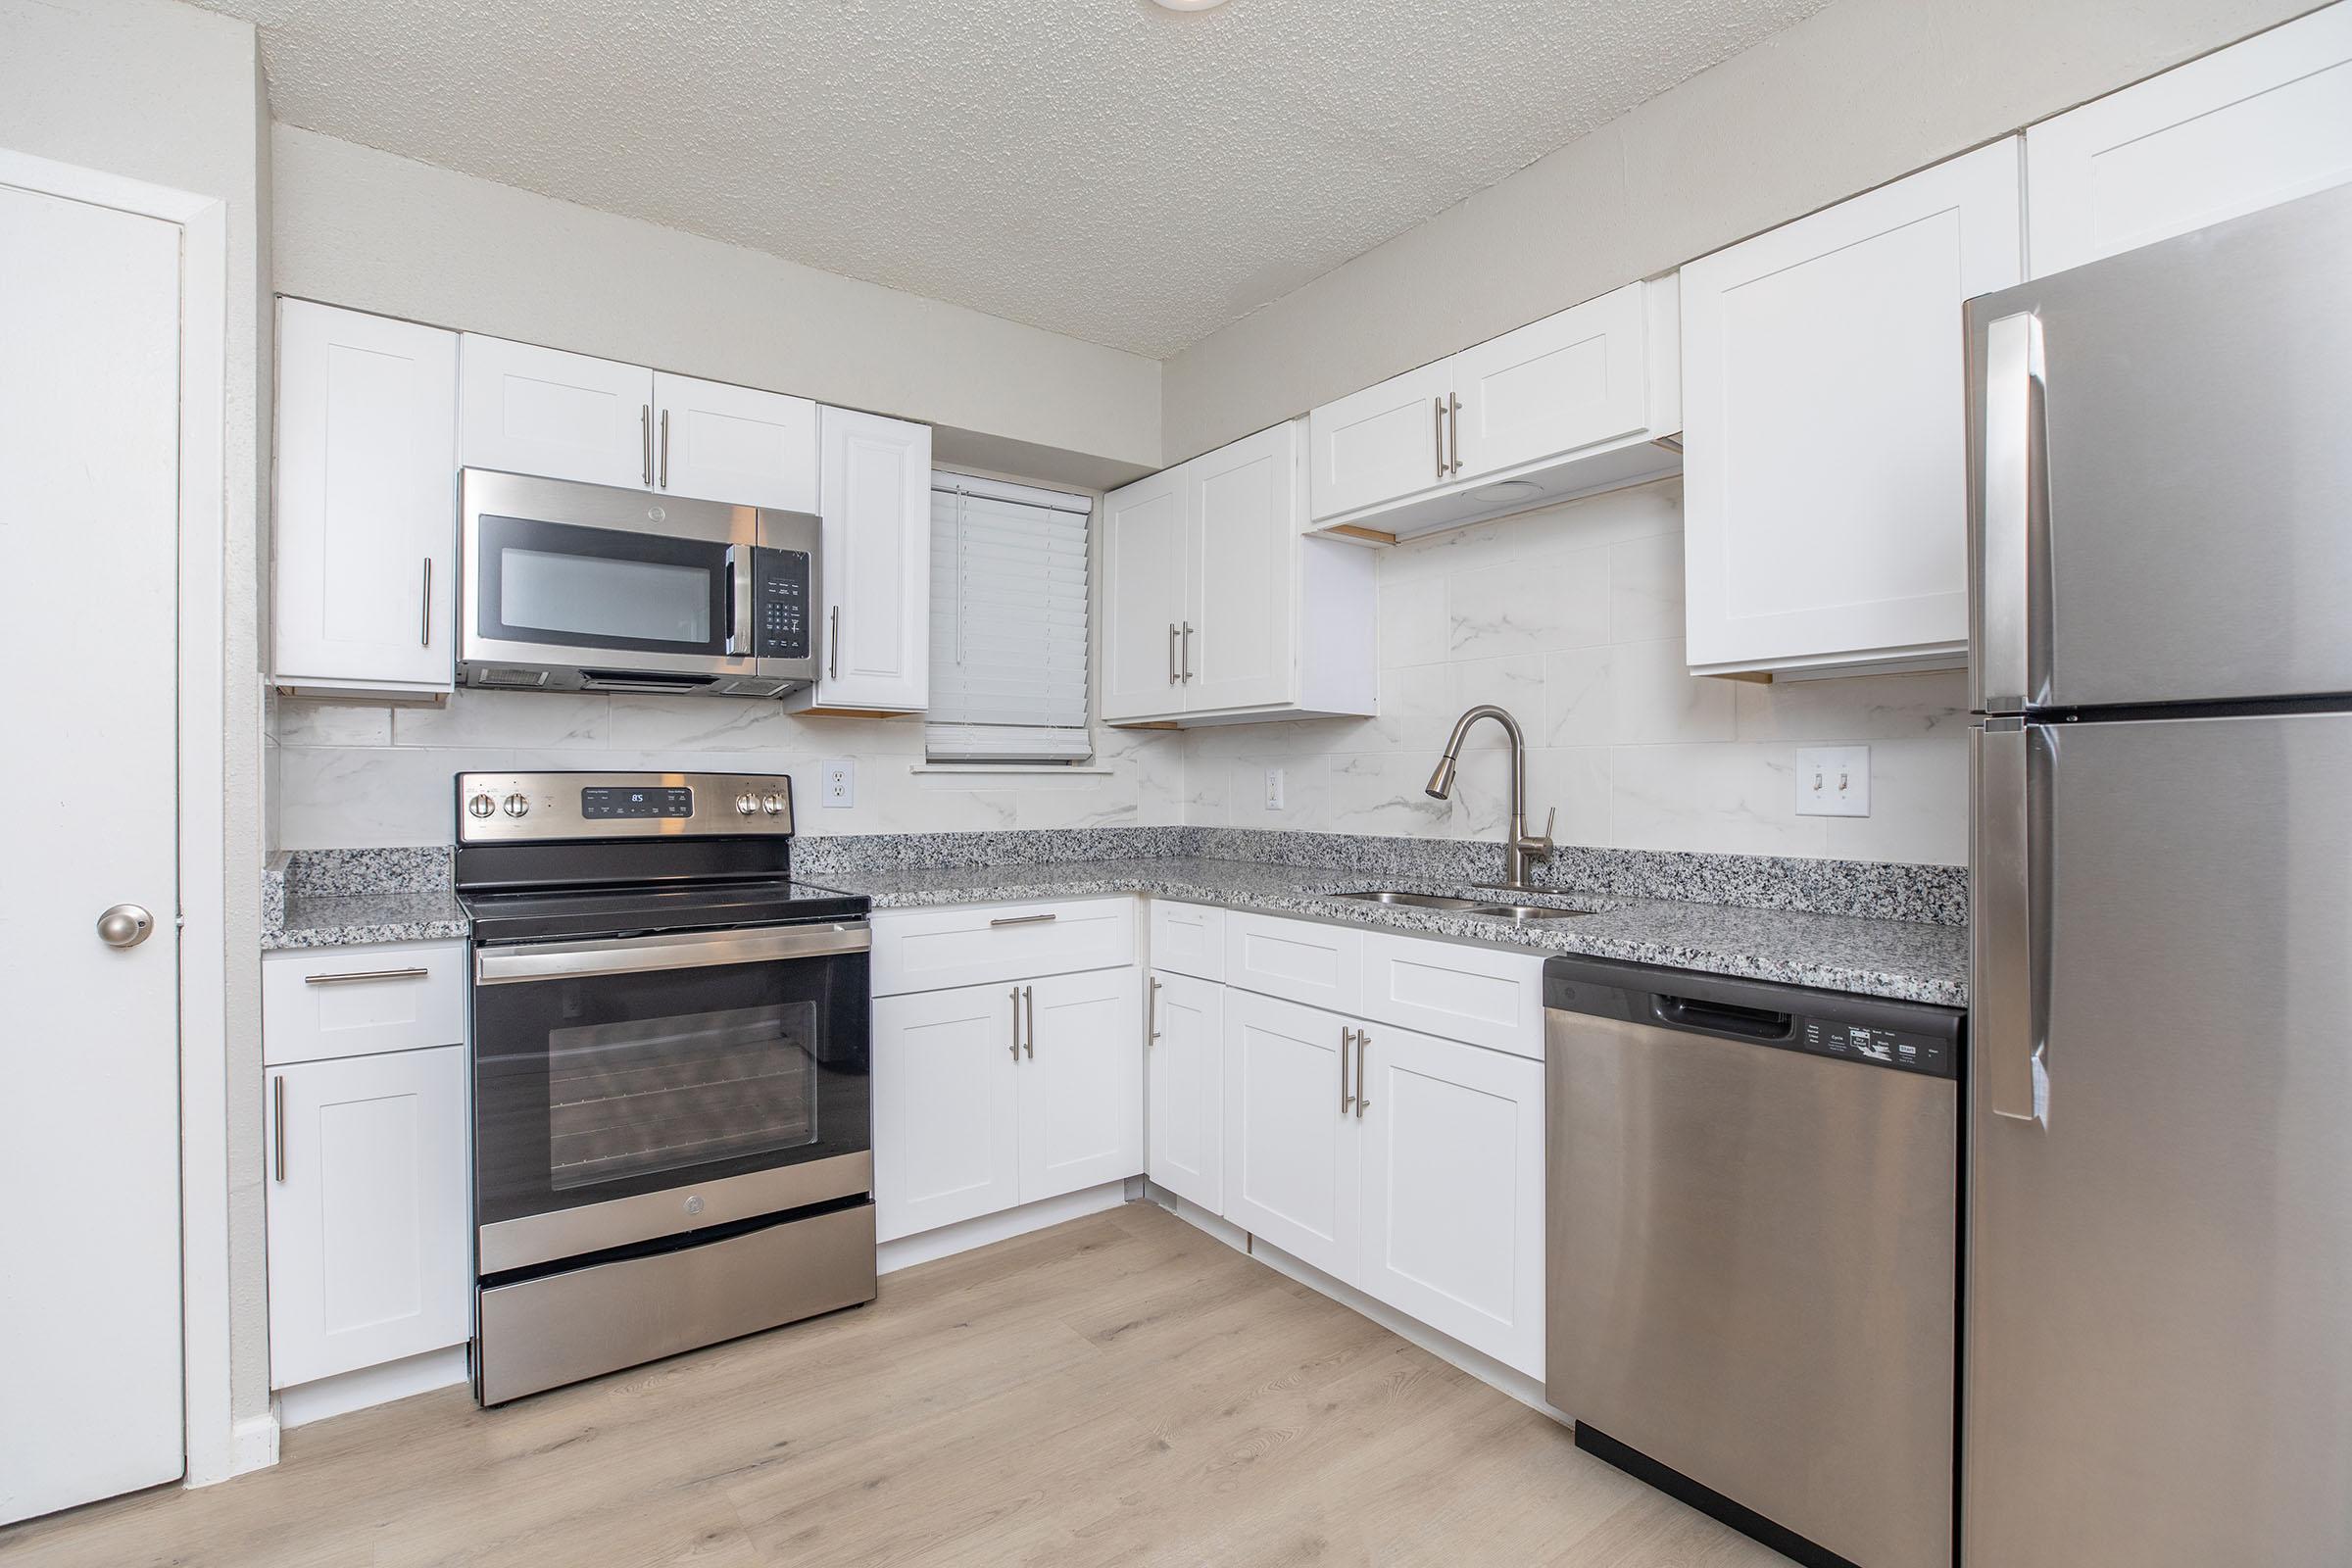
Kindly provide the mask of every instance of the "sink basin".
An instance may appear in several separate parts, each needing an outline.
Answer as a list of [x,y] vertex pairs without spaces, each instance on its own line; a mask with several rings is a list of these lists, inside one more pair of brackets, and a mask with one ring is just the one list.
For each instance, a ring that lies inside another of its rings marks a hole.
[[1467,912],[1484,917],[1503,919],[1521,923],[1580,917],[1592,911],[1560,907],[1512,905],[1479,905],[1470,908]]
[[1484,900],[1389,890],[1334,894],[1337,898],[1397,906],[1446,910],[1484,910],[1494,906]]

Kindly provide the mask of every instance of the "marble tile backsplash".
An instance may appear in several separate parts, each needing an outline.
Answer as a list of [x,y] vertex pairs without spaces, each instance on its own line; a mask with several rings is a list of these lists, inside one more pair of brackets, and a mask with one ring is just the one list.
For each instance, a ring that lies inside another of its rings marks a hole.
[[[1183,735],[1183,821],[1195,825],[1498,840],[1507,816],[1507,769],[1499,758],[1465,754],[1452,801],[1432,801],[1423,790],[1455,715],[1480,701],[1506,707],[1526,730],[1531,826],[1556,806],[1559,844],[1631,850],[1962,865],[1967,856],[1966,677],[1959,671],[1757,683],[1690,676],[1684,654],[1682,482],[1668,481],[1551,507],[1383,551],[1379,563],[1379,710],[1376,717],[1205,727]],[[1870,746],[1873,815],[1863,819],[1796,816],[1795,748],[1811,743]],[[1468,744],[1475,755],[1502,748],[1500,728],[1482,723]],[[1268,806],[1267,769],[1283,770],[1282,807]]]

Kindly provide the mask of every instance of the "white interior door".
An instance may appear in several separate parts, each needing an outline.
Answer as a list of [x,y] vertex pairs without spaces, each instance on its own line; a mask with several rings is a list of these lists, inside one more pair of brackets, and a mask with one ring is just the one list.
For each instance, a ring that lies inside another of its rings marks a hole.
[[1023,985],[1027,1037],[1020,1072],[1020,1200],[1029,1202],[1139,1174],[1143,1165],[1139,972],[1131,966],[1039,980]]
[[1213,1213],[1222,1213],[1223,1051],[1223,986],[1170,970],[1152,975],[1148,1041],[1149,1174],[1155,1183]]
[[[0,624],[24,677],[11,686],[10,724],[34,749],[0,776],[0,814],[24,825],[0,883],[0,964],[11,1015],[0,1058],[0,1523],[172,1480],[182,1472],[176,906],[174,778],[180,228],[169,222],[14,188],[0,188],[0,465],[11,477],[0,518]],[[110,947],[93,925],[114,906],[137,906],[151,921],[135,946]],[[119,808],[95,820],[80,786],[105,779]]]

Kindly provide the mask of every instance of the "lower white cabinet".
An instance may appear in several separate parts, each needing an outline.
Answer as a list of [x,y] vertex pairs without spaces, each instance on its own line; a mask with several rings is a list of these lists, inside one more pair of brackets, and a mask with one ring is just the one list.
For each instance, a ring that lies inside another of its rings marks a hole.
[[1147,1006],[1148,1175],[1161,1187],[1213,1213],[1223,1209],[1223,987],[1214,981],[1167,970],[1155,970],[1150,978]]
[[1277,998],[1229,989],[1225,999],[1225,1218],[1327,1274],[1353,1284],[1360,1149],[1348,1091],[1354,1034],[1350,1019]]
[[453,1046],[300,1062],[267,1072],[269,1141],[268,1238],[271,1386],[283,1388],[465,1343],[471,1333],[471,1281],[467,1183],[467,1065],[465,1046]]
[[1127,967],[1042,979],[1022,986],[1027,1029],[1019,1070],[1019,1200],[1028,1202],[1126,1178],[1143,1169],[1143,1079],[1136,1026],[1141,1003],[1137,970]]

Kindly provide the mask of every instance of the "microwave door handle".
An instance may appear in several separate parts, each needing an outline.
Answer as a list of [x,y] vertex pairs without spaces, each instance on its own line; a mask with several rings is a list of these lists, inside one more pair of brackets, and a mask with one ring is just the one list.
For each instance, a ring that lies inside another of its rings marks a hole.
[[724,613],[726,628],[723,652],[728,657],[739,657],[746,653],[743,620],[743,607],[751,601],[750,584],[747,580],[750,572],[750,552],[737,545],[729,545],[725,551],[724,570],[725,578]]

